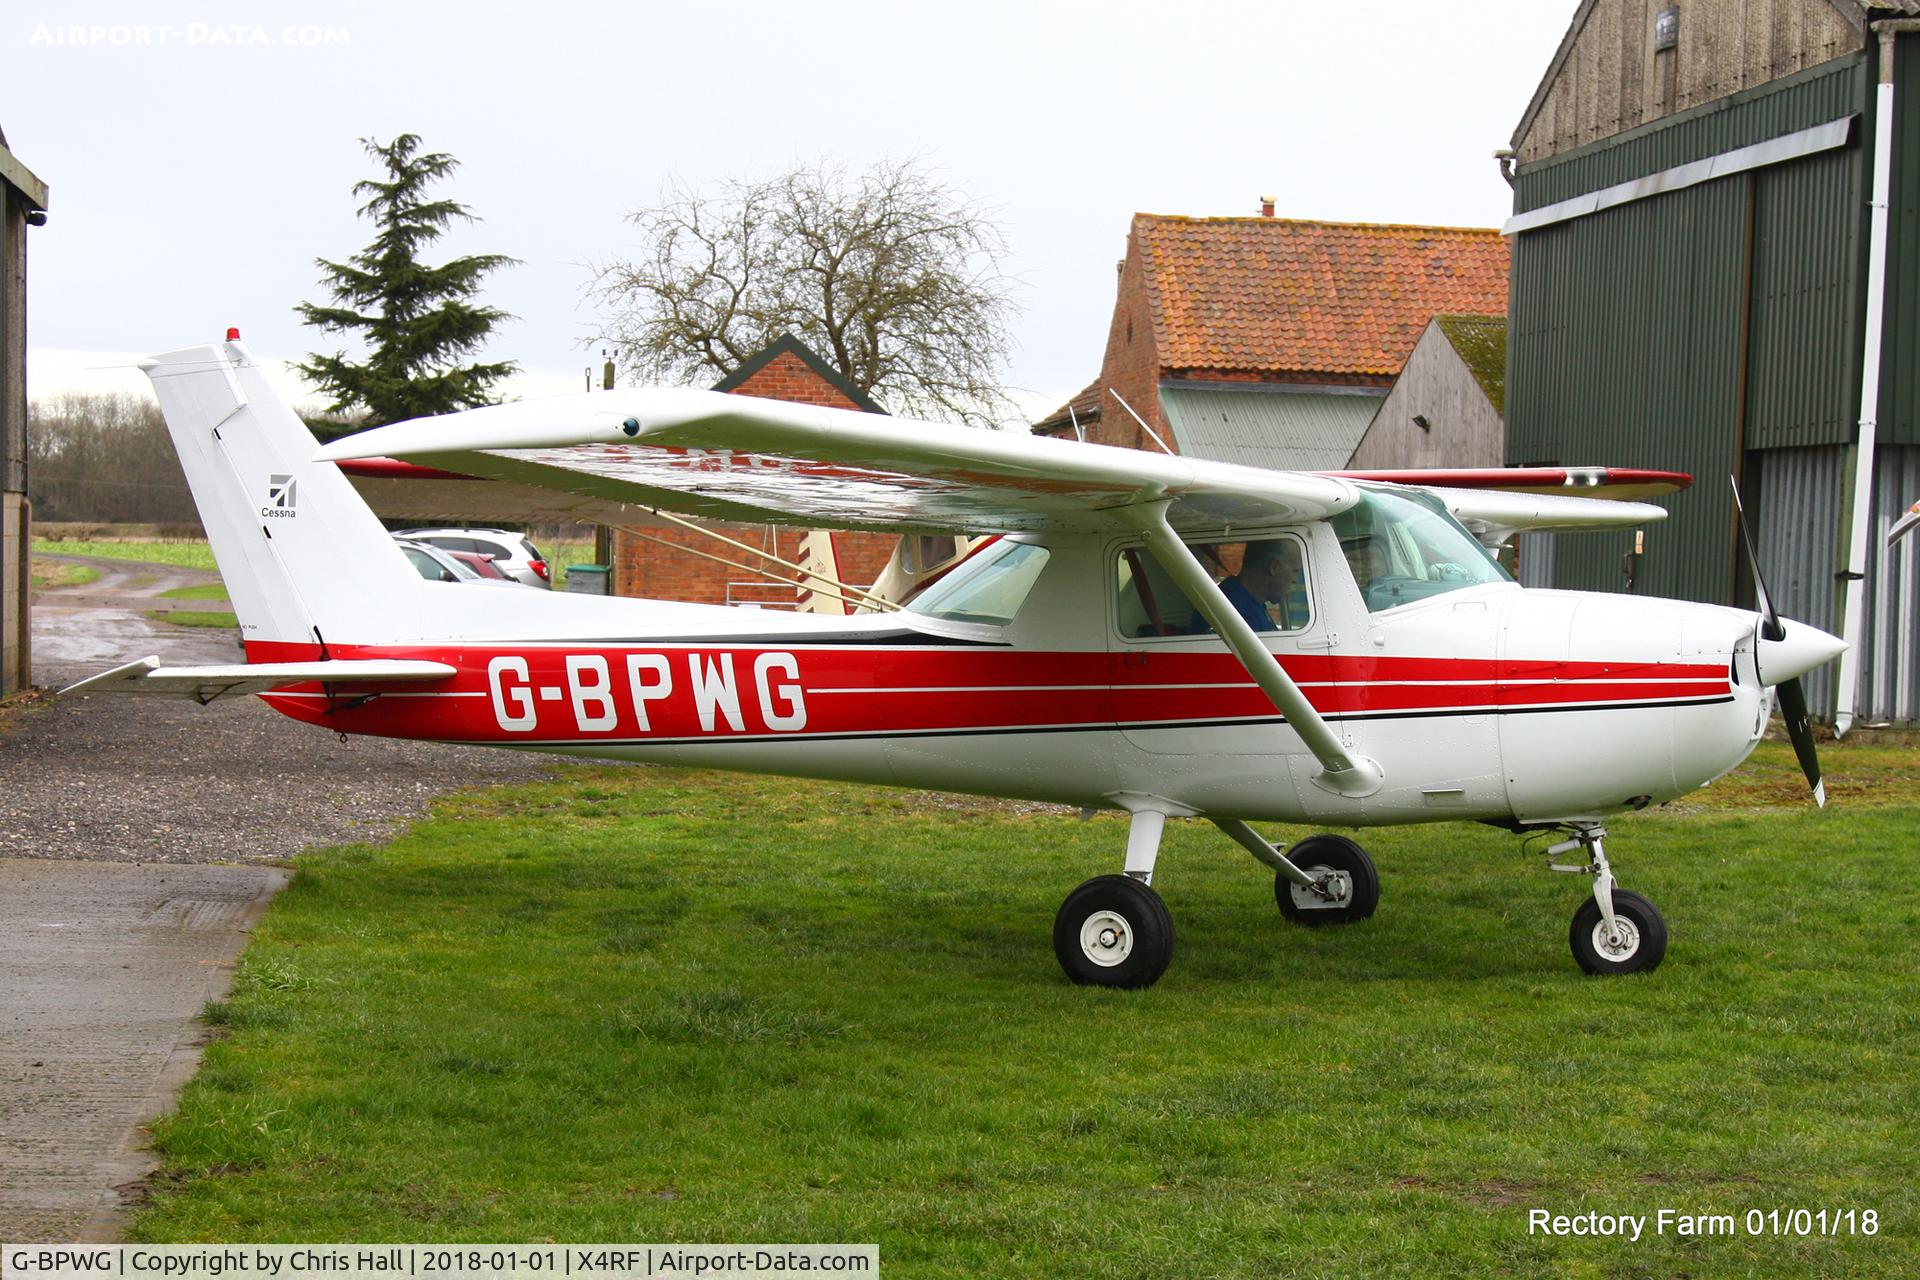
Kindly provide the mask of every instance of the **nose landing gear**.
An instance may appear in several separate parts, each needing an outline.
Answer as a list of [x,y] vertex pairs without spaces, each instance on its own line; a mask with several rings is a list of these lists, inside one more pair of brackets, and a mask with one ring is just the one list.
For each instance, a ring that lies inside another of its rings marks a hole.
[[1579,864],[1548,863],[1551,871],[1590,874],[1594,877],[1593,896],[1576,910],[1569,931],[1570,947],[1577,963],[1589,975],[1616,975],[1651,971],[1661,963],[1667,946],[1667,927],[1658,909],[1642,895],[1617,888],[1603,845],[1606,829],[1595,824],[1572,827],[1573,837],[1552,846],[1546,852],[1549,859],[1584,848],[1589,860]]

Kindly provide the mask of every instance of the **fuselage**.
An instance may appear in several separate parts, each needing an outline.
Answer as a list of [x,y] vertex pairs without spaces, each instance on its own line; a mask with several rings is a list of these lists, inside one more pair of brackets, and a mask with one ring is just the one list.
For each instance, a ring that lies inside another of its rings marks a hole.
[[[1349,745],[1380,763],[1385,786],[1367,797],[1345,797],[1315,783],[1319,764],[1226,646],[1212,634],[1130,623],[1127,566],[1140,567],[1136,543],[1112,536],[1055,534],[1018,543],[1040,549],[1005,620],[911,612],[843,618],[443,586],[436,639],[372,644],[329,639],[332,658],[426,658],[456,667],[453,680],[345,696],[311,685],[262,695],[283,713],[337,731],[930,788],[1102,807],[1130,807],[1141,796],[1206,815],[1357,826],[1462,819],[1549,821],[1591,817],[1679,797],[1739,764],[1762,734],[1773,700],[1753,671],[1753,613],[1637,597],[1526,590],[1506,581],[1477,584],[1384,607],[1357,583],[1326,523],[1231,536],[1294,539],[1302,570],[1292,628],[1262,638],[1315,707]],[[252,642],[251,661],[313,659],[319,646]]]

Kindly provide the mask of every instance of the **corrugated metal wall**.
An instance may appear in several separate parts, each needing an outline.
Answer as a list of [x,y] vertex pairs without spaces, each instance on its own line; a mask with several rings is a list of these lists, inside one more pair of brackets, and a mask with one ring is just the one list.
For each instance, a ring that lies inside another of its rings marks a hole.
[[1859,144],[1752,172],[1754,193],[1750,328],[1745,443],[1749,450],[1846,443],[1855,435],[1861,355],[1861,283],[1864,279],[1866,150]]
[[1891,550],[1884,543],[1892,522],[1912,503],[1920,500],[1920,448],[1912,445],[1881,446],[1876,457],[1865,601],[1867,623],[1856,711],[1860,724],[1892,723],[1908,727],[1920,720],[1920,611],[1920,536],[1910,535]]
[[[1690,472],[1695,487],[1665,502],[1671,518],[1649,529],[1636,592],[1732,604],[1739,581],[1728,476],[1740,473],[1751,451],[1846,443],[1857,419],[1861,264],[1864,253],[1864,160],[1871,130],[1858,123],[1848,146],[1670,192],[1523,233],[1515,241],[1511,294],[1507,461],[1653,466]],[[1869,59],[1856,54],[1531,167],[1518,174],[1517,213],[1832,120],[1863,115]],[[1619,591],[1630,534],[1563,539],[1555,554],[1556,586]]]
[[1896,94],[1886,308],[1889,342],[1883,349],[1879,440],[1920,445],[1920,362],[1913,359],[1920,328],[1920,36],[1899,36],[1895,56]]
[[[1725,603],[1732,589],[1731,499],[1723,477],[1736,471],[1743,307],[1751,174],[1743,174],[1522,234],[1516,239],[1510,324],[1507,462],[1638,466],[1687,471],[1702,482],[1665,503],[1673,515],[1649,531],[1637,592]],[[1620,558],[1632,547],[1630,533],[1562,539],[1556,554],[1557,585],[1579,589],[1618,590],[1624,586]]]

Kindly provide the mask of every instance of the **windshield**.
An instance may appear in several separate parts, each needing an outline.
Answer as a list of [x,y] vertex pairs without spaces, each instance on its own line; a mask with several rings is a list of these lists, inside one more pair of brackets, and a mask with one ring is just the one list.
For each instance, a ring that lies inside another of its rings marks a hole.
[[1431,494],[1366,489],[1358,505],[1334,517],[1331,522],[1369,611],[1375,612],[1460,589],[1513,579]]
[[959,622],[1001,625],[1010,623],[1032,588],[1049,556],[1047,549],[1038,545],[1001,540],[979,551],[911,600],[905,607],[908,612]]

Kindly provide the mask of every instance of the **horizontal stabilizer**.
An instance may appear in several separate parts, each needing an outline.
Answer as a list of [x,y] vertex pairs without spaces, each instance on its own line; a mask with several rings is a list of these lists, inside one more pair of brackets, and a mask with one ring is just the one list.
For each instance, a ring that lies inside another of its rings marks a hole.
[[1539,530],[1571,532],[1629,528],[1662,521],[1669,515],[1664,508],[1648,503],[1558,495],[1491,490],[1434,487],[1432,491],[1452,514],[1487,545],[1497,546],[1516,531]]
[[456,674],[456,668],[440,662],[401,660],[359,660],[162,667],[158,656],[150,656],[77,682],[60,691],[60,696],[95,692],[144,694],[190,698],[204,705],[219,697],[257,693],[292,684],[315,682],[337,684],[399,683],[444,680]]

